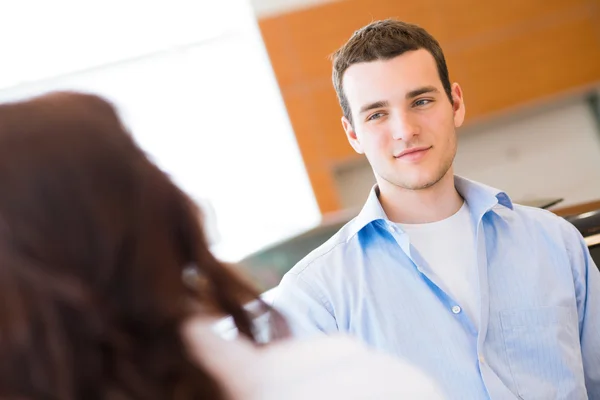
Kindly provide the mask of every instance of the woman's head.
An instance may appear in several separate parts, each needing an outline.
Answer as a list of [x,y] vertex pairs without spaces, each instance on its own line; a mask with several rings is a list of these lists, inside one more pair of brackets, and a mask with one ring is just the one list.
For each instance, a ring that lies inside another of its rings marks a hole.
[[[98,398],[166,398],[178,393],[179,398],[219,398],[217,385],[204,373],[188,361],[179,333],[180,325],[191,315],[194,304],[233,316],[241,332],[251,337],[251,324],[241,305],[257,295],[211,255],[200,226],[198,211],[186,195],[178,189],[166,175],[150,161],[125,130],[112,106],[97,96],[74,93],[54,93],[26,101],[0,105],[0,398]],[[199,273],[198,285],[191,287],[182,281],[182,272],[191,266]]]

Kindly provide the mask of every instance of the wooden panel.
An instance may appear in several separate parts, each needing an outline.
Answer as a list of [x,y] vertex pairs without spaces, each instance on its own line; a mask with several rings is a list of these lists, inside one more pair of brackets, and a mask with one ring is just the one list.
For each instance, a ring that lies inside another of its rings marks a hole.
[[553,209],[551,211],[560,216],[565,217],[573,216],[588,212],[596,211],[600,209],[600,200],[584,203],[572,206]]
[[522,103],[526,103],[598,81],[600,77],[600,46],[598,38],[594,33],[594,22],[586,15],[581,15],[576,18],[565,19],[561,24],[544,29],[530,31],[525,41],[521,35],[515,35],[491,44],[484,44],[459,51],[449,51],[447,57],[453,80],[461,83],[465,94],[467,109],[467,119],[484,116]]
[[322,211],[332,211],[340,207],[334,187],[332,169],[337,164],[357,157],[345,137],[339,121],[341,113],[331,82],[331,65],[328,56],[347,40],[353,31],[373,20],[393,17],[422,25],[439,40],[446,54],[452,80],[460,82],[464,89],[467,107],[467,122],[506,110],[600,82],[600,0],[509,0],[493,3],[474,0],[426,0],[419,2],[403,2],[396,0],[346,0],[266,19],[260,21],[261,31],[289,112],[316,196]]
[[329,167],[323,160],[328,159],[325,153],[326,148],[323,144],[319,130],[315,125],[314,119],[305,117],[314,114],[314,106],[310,92],[303,93],[289,94],[283,93],[283,97],[294,132],[304,132],[300,135],[296,134],[297,140],[306,168],[306,170],[318,204],[322,213],[339,210],[339,197],[336,191],[333,176]]
[[[449,47],[454,45],[461,46],[501,40],[508,35],[516,35],[525,40],[525,32],[546,25],[556,25],[564,17],[574,13],[579,13],[583,10],[589,10],[589,0],[526,0],[507,0],[492,3],[483,1],[467,0],[456,0],[450,1],[438,0],[434,14],[443,18],[427,20],[419,19],[418,23],[430,31],[441,43],[445,52],[449,51]],[[432,26],[427,25],[431,22]]]
[[[375,19],[382,19],[398,13],[398,2],[394,0],[381,1],[361,0],[347,0],[327,4],[276,17],[260,20],[260,26],[263,37],[282,89],[290,85],[301,85],[314,79],[321,80],[325,77],[329,78],[331,74],[330,54],[343,44],[355,30]],[[420,2],[412,2],[402,5],[401,17],[409,20],[416,20],[423,15],[435,4],[436,0],[424,0]]]
[[[319,154],[326,162],[330,166],[354,156],[356,154],[346,139],[345,133],[342,127],[341,120],[342,113],[337,98],[330,82],[323,82],[321,85],[313,87],[310,91],[301,95],[306,99],[305,117],[306,116],[315,123],[310,130],[304,131],[305,135],[313,137],[313,141],[317,147],[312,151]],[[284,97],[293,95],[300,96],[297,90],[283,90]]]

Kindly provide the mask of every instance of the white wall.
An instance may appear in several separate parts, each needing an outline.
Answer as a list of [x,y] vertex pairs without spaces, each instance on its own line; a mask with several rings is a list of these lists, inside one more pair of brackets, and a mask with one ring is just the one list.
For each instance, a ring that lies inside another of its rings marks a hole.
[[[455,162],[456,173],[504,190],[517,202],[538,198],[558,197],[564,199],[563,206],[600,199],[600,131],[589,106],[583,98],[562,101],[539,108],[507,116],[493,122],[464,129],[459,136],[459,148]],[[370,166],[365,161],[342,167],[336,176],[343,203],[346,207],[358,207],[362,205],[374,180]]]
[[[235,260],[272,242],[297,233],[317,223],[320,216],[290,124],[251,10],[247,0],[219,0],[219,2],[176,1],[163,4],[164,12],[144,13],[142,9],[118,7],[117,3],[103,3],[103,7],[112,7],[124,23],[110,21],[111,12],[104,12],[106,18],[92,28],[71,31],[71,36],[58,32],[47,35],[73,39],[62,44],[51,40],[29,41],[21,50],[30,52],[28,57],[15,52],[12,58],[5,58],[2,50],[21,38],[13,35],[11,41],[0,40],[3,68],[17,84],[0,89],[0,101],[14,100],[56,89],[74,89],[98,93],[112,100],[119,108],[126,122],[143,148],[195,199],[210,203],[214,212],[212,230],[216,252],[222,259]],[[121,41],[130,43],[118,52],[105,51],[105,57],[87,57],[94,52],[86,47],[86,43],[99,50],[114,45],[120,35],[98,36],[99,31],[107,32],[120,27]],[[44,11],[46,20],[68,24],[60,28],[67,32],[73,16],[61,20],[60,13],[80,11],[83,19],[87,5],[64,10],[51,7]],[[152,31],[167,32],[171,30],[179,33],[169,40],[157,41],[131,38],[160,37]],[[52,59],[77,51],[77,45],[86,56],[80,59],[76,53],[61,62]],[[11,11],[0,6],[2,18],[18,18]],[[50,76],[44,66],[44,62],[52,66]],[[216,29],[202,30],[203,22]],[[27,59],[38,64],[30,69]],[[51,24],[46,24],[45,29],[53,30]],[[72,72],[83,67],[88,70]]]
[[565,199],[561,206],[600,199],[600,132],[589,105],[585,101],[579,100],[551,106],[544,110],[529,115],[519,116],[508,122],[501,123],[468,132],[460,137],[459,148],[455,164],[456,173],[503,189],[515,200],[539,197],[561,197]]
[[319,5],[336,1],[341,1],[339,0],[252,0],[252,5],[256,14],[259,18],[271,16],[290,12]]
[[2,51],[2,62],[0,66],[0,88],[71,73],[128,59],[162,50],[169,50],[250,28],[246,0],[199,1],[195,0],[147,1],[141,0],[106,0],[94,2],[84,2],[77,0],[21,0],[0,2],[0,47]]

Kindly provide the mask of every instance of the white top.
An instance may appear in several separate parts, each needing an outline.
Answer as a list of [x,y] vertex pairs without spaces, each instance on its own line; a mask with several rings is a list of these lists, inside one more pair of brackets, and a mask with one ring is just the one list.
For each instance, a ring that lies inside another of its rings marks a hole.
[[456,305],[452,308],[453,312],[458,313],[464,310],[473,322],[475,327],[478,327],[479,315],[479,291],[477,261],[477,253],[474,227],[470,215],[468,204],[465,201],[459,211],[448,218],[437,222],[422,224],[398,224],[398,226],[408,234],[411,244],[419,253],[439,280],[443,289],[456,301]]
[[355,400],[443,399],[435,384],[416,368],[394,358],[369,349],[353,339],[342,336],[319,336],[300,341],[286,340],[259,347],[241,338],[226,340],[214,333],[210,326],[203,322],[192,322],[185,331],[190,349],[199,363],[206,367],[228,392],[231,400],[330,400],[334,399]]

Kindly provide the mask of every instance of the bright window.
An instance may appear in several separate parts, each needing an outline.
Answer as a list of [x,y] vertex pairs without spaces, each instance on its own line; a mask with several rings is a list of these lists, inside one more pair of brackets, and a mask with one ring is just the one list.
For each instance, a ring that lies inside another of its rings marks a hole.
[[[114,101],[139,142],[164,169],[194,198],[207,205],[209,230],[214,240],[214,251],[224,259],[235,260],[270,243],[295,234],[317,223],[320,216],[291,127],[252,13],[246,0],[217,1],[127,2],[106,1],[93,3],[68,1],[36,2],[36,11],[27,13],[28,1],[14,2],[0,10],[0,50],[3,54],[0,73],[0,101],[21,98],[56,89],[77,89],[101,94]],[[24,23],[24,15],[32,18]]]

